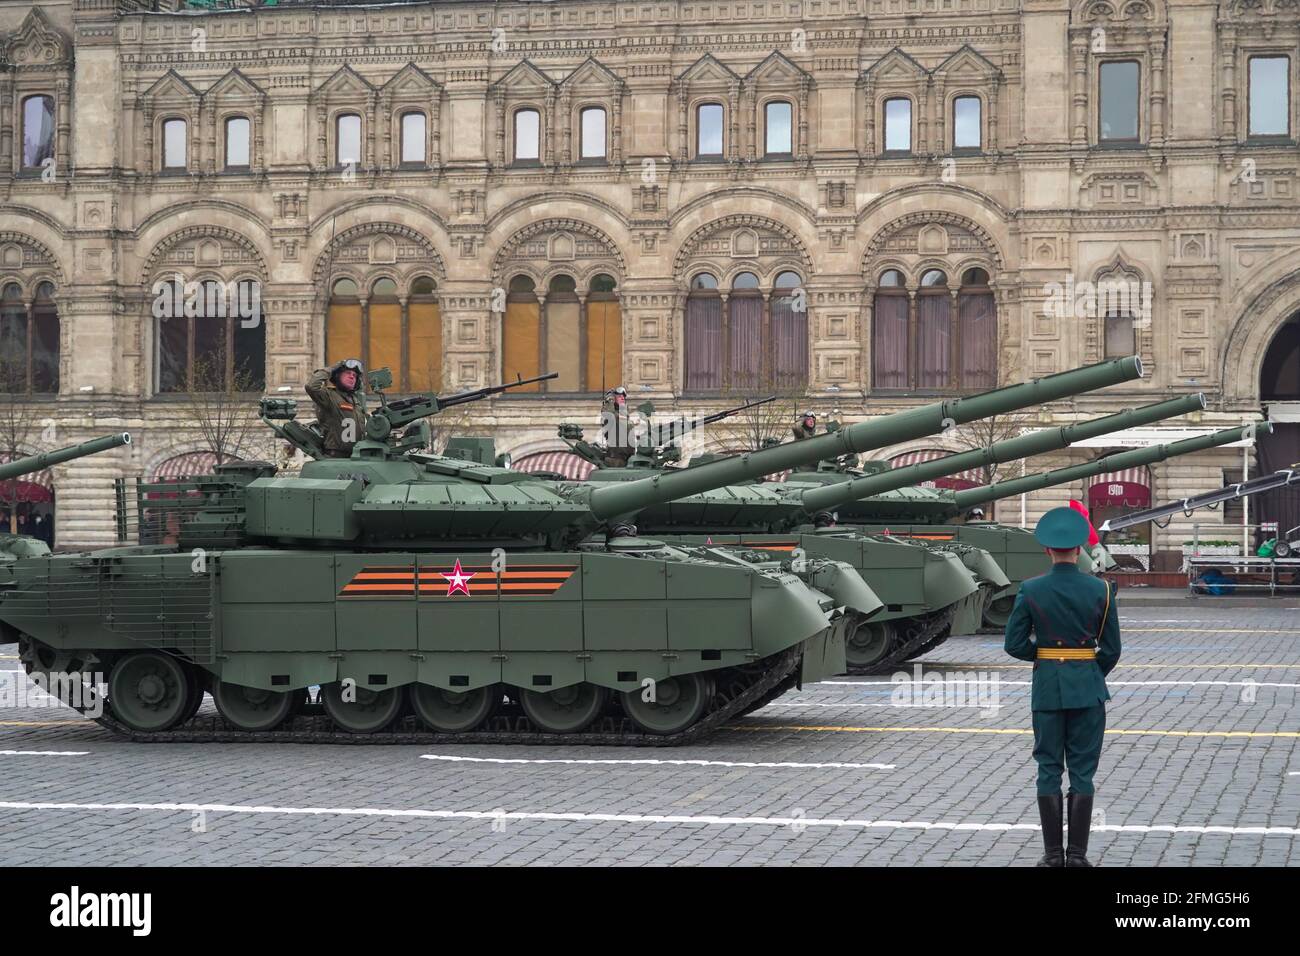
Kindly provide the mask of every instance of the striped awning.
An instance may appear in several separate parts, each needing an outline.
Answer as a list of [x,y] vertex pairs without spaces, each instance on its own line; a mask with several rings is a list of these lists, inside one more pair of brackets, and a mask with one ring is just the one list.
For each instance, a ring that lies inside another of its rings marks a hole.
[[553,451],[532,454],[513,461],[510,468],[529,474],[548,473],[563,475],[566,479],[578,481],[585,480],[594,469],[594,465],[575,454],[565,451]]
[[1106,484],[1128,483],[1140,485],[1150,488],[1150,477],[1148,468],[1144,466],[1099,474],[1091,479],[1090,487]]
[[156,466],[150,480],[155,481],[173,481],[182,480],[196,476],[213,474],[216,464],[216,456],[210,451],[195,451],[176,456],[165,460]]
[[[969,469],[958,473],[921,483],[923,487],[935,487],[951,489],[962,489],[976,487],[986,483],[982,469]],[[891,467],[898,468],[951,456],[956,452],[936,449],[923,449],[896,456],[890,460]]]

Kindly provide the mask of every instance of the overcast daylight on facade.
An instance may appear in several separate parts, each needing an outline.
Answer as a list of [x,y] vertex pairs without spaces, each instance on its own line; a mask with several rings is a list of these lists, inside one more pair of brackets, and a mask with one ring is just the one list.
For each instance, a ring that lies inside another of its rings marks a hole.
[[[694,0],[359,4],[69,0],[0,7],[0,306],[13,386],[37,427],[14,450],[24,454],[129,429],[131,447],[61,465],[24,480],[22,512],[54,516],[56,547],[110,542],[113,477],[177,477],[208,469],[214,452],[189,416],[193,395],[223,386],[254,412],[259,394],[298,397],[314,369],[346,357],[393,369],[397,392],[454,391],[555,370],[559,378],[473,407],[461,423],[492,437],[519,467],[583,474],[554,431],[561,420],[597,424],[600,396],[615,384],[673,414],[707,412],[762,394],[848,422],[1130,353],[1143,357],[1141,382],[1038,410],[1022,427],[1062,423],[1159,398],[1205,391],[1209,408],[1178,426],[1209,429],[1271,416],[1277,427],[1254,448],[1233,447],[1002,501],[997,516],[1017,524],[1073,497],[1104,513],[1192,495],[1300,459],[1300,205],[1295,146],[1298,12],[1289,0]],[[1195,516],[1199,537],[1241,539],[1243,520],[1300,524],[1294,491]],[[881,458],[912,462],[962,447],[945,436],[880,450]],[[1033,470],[1095,458],[1106,444],[1032,460]],[[1151,550],[1177,550],[1194,521],[1177,517]],[[190,312],[158,308],[171,291],[201,290]],[[242,456],[276,457],[259,434]],[[1129,534],[1146,562],[1149,524]],[[1161,442],[1173,433],[1157,429],[1130,441]],[[687,445],[719,451],[721,433]],[[946,488],[980,483],[971,475],[939,481]]]

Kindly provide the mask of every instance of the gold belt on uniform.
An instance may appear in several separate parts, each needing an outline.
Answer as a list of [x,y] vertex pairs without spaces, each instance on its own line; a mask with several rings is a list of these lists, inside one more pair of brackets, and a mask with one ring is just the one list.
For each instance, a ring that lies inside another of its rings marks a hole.
[[1074,660],[1090,660],[1096,658],[1096,648],[1039,648],[1036,654],[1037,660],[1055,660],[1059,661]]

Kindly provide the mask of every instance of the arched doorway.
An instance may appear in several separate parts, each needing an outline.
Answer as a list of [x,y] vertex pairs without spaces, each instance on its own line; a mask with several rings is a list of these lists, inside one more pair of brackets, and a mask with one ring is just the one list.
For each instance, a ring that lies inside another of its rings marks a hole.
[[[1259,437],[1256,448],[1259,475],[1291,467],[1300,461],[1300,313],[1294,315],[1278,330],[1264,356],[1260,371],[1260,398],[1273,425],[1273,433]],[[1275,533],[1283,534],[1300,524],[1300,488],[1292,486],[1258,495],[1250,503],[1252,523],[1269,526],[1261,529],[1261,538],[1271,537]]]
[[[11,533],[31,536],[43,541],[53,549],[54,543],[54,525],[55,499],[52,478],[48,469],[17,478],[0,481],[0,533]],[[14,457],[9,455],[0,455],[0,460],[7,462]]]

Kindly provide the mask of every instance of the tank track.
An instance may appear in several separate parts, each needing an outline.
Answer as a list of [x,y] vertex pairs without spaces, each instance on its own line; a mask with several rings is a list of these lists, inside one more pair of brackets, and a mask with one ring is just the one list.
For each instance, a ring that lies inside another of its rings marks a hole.
[[[726,669],[716,675],[715,708],[689,728],[672,735],[647,734],[626,718],[603,716],[581,733],[555,734],[537,730],[523,714],[492,717],[478,730],[462,733],[440,733],[419,729],[417,718],[406,714],[385,730],[369,734],[356,734],[338,729],[323,715],[295,715],[280,729],[261,732],[243,732],[230,729],[219,715],[196,716],[165,732],[137,732],[111,716],[111,702],[100,717],[89,717],[90,705],[78,707],[65,703],[119,738],[137,743],[248,743],[441,745],[448,744],[488,744],[670,747],[695,743],[733,719],[768,703],[796,685],[802,654],[793,648],[760,662]],[[25,671],[44,670],[30,653],[22,654]]]
[[886,656],[876,663],[867,667],[849,667],[848,674],[853,675],[877,675],[886,673],[896,665],[933,648],[948,638],[944,630],[950,628],[956,613],[955,605],[930,614],[910,619],[911,624],[904,637]]

